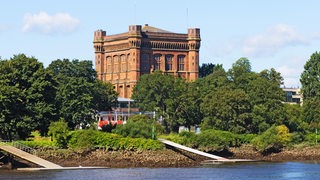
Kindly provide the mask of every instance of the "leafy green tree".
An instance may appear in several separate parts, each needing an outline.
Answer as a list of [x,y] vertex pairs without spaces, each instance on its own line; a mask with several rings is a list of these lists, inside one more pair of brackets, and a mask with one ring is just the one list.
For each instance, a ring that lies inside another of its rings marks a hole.
[[320,56],[319,52],[314,52],[304,66],[304,70],[301,75],[300,80],[302,87],[302,91],[304,99],[304,100],[308,100],[314,98],[320,98]]
[[214,68],[216,65],[211,63],[203,63],[199,68],[199,78],[202,78],[207,76],[212,73]]
[[200,125],[203,118],[203,114],[202,114],[200,109],[201,99],[199,98],[201,95],[201,90],[200,92],[197,85],[196,87],[196,83],[192,82],[187,84],[187,90],[184,92],[182,92],[178,102],[176,102],[178,106],[177,106],[176,110],[177,114],[177,117],[179,117],[178,124],[186,127],[190,130],[192,125]]
[[33,57],[28,57],[23,54],[15,55],[9,60],[0,60],[0,121],[1,137],[5,139],[12,139],[17,136],[23,139],[27,137],[33,130],[38,129],[43,134],[47,131],[50,121],[53,117],[55,110],[54,103],[53,103],[55,95],[55,83],[52,78],[52,74],[44,69],[43,64]]
[[132,97],[139,108],[143,111],[156,111],[158,116],[162,118],[167,131],[178,131],[179,122],[178,122],[181,116],[179,116],[181,105],[180,107],[181,95],[187,91],[186,87],[186,83],[184,79],[174,77],[174,76],[163,74],[159,71],[152,74],[148,74],[141,76],[139,80],[135,86],[133,90],[133,95]]
[[249,124],[250,118],[250,111],[251,109],[248,96],[244,91],[240,89],[222,88],[218,88],[215,92],[207,95],[204,99],[201,105],[201,110],[206,118],[205,119],[204,124],[211,126],[212,128],[226,131],[230,131],[236,133],[242,133],[247,132],[246,124]]
[[224,87],[230,87],[230,82],[228,78],[227,73],[222,66],[223,65],[216,65],[215,67],[214,65],[213,71],[211,74],[203,78],[196,80],[194,86],[196,86],[194,90],[195,91],[199,92],[198,98],[199,98],[202,100],[206,95],[214,92],[217,88]]
[[251,77],[247,84],[245,88],[250,100],[250,103],[252,107],[252,122],[251,129],[253,133],[259,133],[263,132],[269,128],[274,124],[281,125],[279,124],[284,124],[285,117],[283,111],[283,104],[282,102],[284,97],[284,93],[280,86],[282,83],[282,78],[280,74],[273,69],[269,70],[264,70],[259,73],[251,73],[250,76]]
[[244,89],[246,88],[251,76],[249,75],[252,73],[251,69],[251,65],[250,61],[246,58],[240,58],[240,59],[236,61],[228,71],[229,77],[236,86],[238,88]]
[[50,135],[51,136],[53,140],[55,140],[58,146],[62,148],[66,148],[67,147],[68,139],[68,135],[69,131],[68,129],[68,125],[62,117],[59,121],[51,122],[49,128],[48,135]]
[[265,153],[278,152],[289,143],[291,139],[291,134],[290,136],[289,130],[285,125],[281,125],[279,126],[273,126],[271,127],[266,131],[252,140],[252,142],[256,148],[257,149],[262,152]]
[[317,129],[320,129],[320,99],[317,99],[316,97],[314,98],[310,98],[305,101],[304,100],[303,109],[303,120],[310,125],[309,130],[315,131],[313,130]]
[[58,84],[57,89],[57,93],[55,97],[55,101],[58,111],[57,116],[65,119],[71,129],[77,126],[86,126],[94,121],[94,115],[99,111],[106,111],[111,109],[117,102],[117,95],[110,83],[104,83],[96,79],[96,73],[92,65],[92,61],[85,61],[73,60],[71,61],[67,59],[62,60],[58,60],[54,61],[49,65],[48,69],[54,73],[54,78]]

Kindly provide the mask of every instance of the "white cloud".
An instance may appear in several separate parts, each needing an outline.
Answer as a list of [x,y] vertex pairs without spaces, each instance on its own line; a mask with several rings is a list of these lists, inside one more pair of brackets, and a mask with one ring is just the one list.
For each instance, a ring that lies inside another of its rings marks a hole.
[[301,86],[300,83],[300,75],[303,69],[299,68],[290,67],[286,65],[284,66],[283,66],[276,68],[277,71],[281,73],[281,74],[284,79],[284,86],[289,87],[297,87]]
[[272,56],[285,47],[290,46],[304,45],[308,44],[306,39],[300,34],[292,27],[288,25],[283,24],[279,24],[272,27],[271,27],[266,31],[260,34],[245,39],[244,44],[243,50],[246,55],[263,56]]
[[25,14],[24,19],[23,32],[39,32],[45,34],[65,33],[69,33],[75,31],[80,22],[79,20],[66,13],[57,13],[53,15],[49,15],[45,12],[41,12],[37,14]]
[[1,32],[9,30],[9,27],[6,25],[0,24],[0,32]]

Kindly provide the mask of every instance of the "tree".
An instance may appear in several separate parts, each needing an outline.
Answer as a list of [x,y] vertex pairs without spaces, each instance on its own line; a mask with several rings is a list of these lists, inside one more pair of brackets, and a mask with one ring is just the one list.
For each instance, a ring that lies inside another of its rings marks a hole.
[[203,100],[201,107],[201,111],[203,112],[205,119],[203,123],[205,124],[207,128],[212,128],[226,131],[230,131],[236,133],[243,133],[248,131],[246,125],[249,124],[250,118],[250,111],[251,109],[248,96],[244,91],[240,89],[222,88],[218,88],[215,92],[207,95]]
[[320,97],[320,56],[319,52],[314,52],[304,66],[304,70],[301,75],[300,80],[302,86],[302,90],[303,96],[306,101],[310,99],[315,98],[319,99]]
[[104,83],[96,79],[96,73],[92,65],[92,61],[85,61],[73,60],[71,61],[67,59],[62,60],[58,60],[54,61],[49,65],[48,70],[51,70],[54,74],[54,78],[58,84],[57,87],[57,92],[55,99],[56,106],[58,110],[57,117],[61,117],[65,119],[71,129],[75,128],[77,126],[86,126],[94,121],[94,115],[99,111],[107,110],[111,110],[111,107],[114,107],[117,102],[117,95],[110,83]]
[[161,71],[157,71],[152,74],[148,74],[141,76],[139,80],[135,86],[133,90],[133,95],[132,97],[139,108],[143,111],[156,111],[158,116],[162,118],[167,131],[178,131],[179,121],[182,118],[181,113],[181,105],[182,97],[181,95],[187,91],[187,86],[185,80],[180,78],[177,78],[173,76],[164,74],[163,75]]
[[69,131],[68,129],[68,125],[62,117],[59,121],[51,122],[49,128],[48,135],[50,135],[51,136],[53,140],[55,140],[58,146],[62,148],[65,148],[67,146],[68,140],[68,135]]
[[31,131],[38,129],[43,134],[47,131],[50,121],[54,114],[55,110],[54,103],[53,103],[55,95],[55,84],[49,71],[46,71],[41,63],[33,57],[28,57],[22,53],[18,55],[15,55],[9,60],[0,61],[0,121],[1,137],[5,139],[12,139],[16,137],[24,139],[29,135]]
[[199,78],[202,78],[207,76],[212,73],[214,68],[216,65],[211,63],[203,63],[199,68]]
[[258,150],[264,153],[278,152],[285,146],[290,142],[291,138],[289,131],[289,129],[284,125],[281,125],[277,126],[273,126],[271,127],[266,131],[262,134],[253,139],[252,142]]

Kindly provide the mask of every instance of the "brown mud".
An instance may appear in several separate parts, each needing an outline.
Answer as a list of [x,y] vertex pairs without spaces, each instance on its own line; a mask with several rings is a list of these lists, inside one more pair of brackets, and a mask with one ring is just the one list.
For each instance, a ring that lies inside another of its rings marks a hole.
[[[167,148],[163,150],[145,150],[141,151],[137,150],[133,151],[114,151],[99,149],[83,152],[76,152],[69,150],[57,149],[59,150],[39,150],[37,155],[45,159],[65,167],[94,166],[116,168],[123,168],[146,167],[152,168],[167,167],[194,167],[201,166],[201,162],[208,159],[208,158],[190,153],[185,151],[179,151],[181,150]],[[229,148],[228,152],[213,153],[213,154],[232,159],[248,159],[260,161],[282,162],[283,161],[316,161],[320,162],[320,145],[316,146],[299,147],[291,148],[286,148],[279,152],[265,155],[257,151],[250,145],[244,145],[237,148]],[[13,162],[11,161],[14,166],[12,168],[25,167],[36,167],[38,166],[23,160],[15,157]],[[1,164],[2,168],[10,169],[11,163]],[[10,167],[6,167],[6,165],[10,165]]]
[[[98,149],[93,151],[82,153],[71,153],[67,155],[62,155],[58,153],[52,154],[45,152],[42,157],[48,160],[63,166],[100,166],[114,168],[143,167],[157,168],[158,167],[191,167],[200,166],[203,161],[208,159],[208,158],[183,151],[172,149],[158,150],[154,151],[150,150],[138,151],[109,151]],[[271,161],[275,162],[284,161],[320,161],[320,146],[314,146],[299,148],[283,149],[281,152],[264,155],[256,150],[251,146],[242,146],[238,148],[230,148],[228,152],[217,153],[216,155],[220,155],[227,158],[234,159],[248,159],[260,161]]]

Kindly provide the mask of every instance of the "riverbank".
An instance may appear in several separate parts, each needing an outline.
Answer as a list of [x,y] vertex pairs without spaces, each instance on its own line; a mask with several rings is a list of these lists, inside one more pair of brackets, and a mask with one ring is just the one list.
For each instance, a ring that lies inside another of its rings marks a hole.
[[[73,166],[100,166],[114,168],[143,167],[157,168],[162,167],[192,167],[199,166],[202,162],[208,158],[182,151],[171,149],[158,150],[154,151],[150,150],[138,151],[108,151],[100,149],[92,151],[79,153],[66,150],[61,151],[53,150],[48,150],[39,152],[39,156],[62,166],[68,167]],[[252,146],[247,145],[236,148],[230,148],[230,152],[218,154],[231,159],[247,159],[267,161],[320,161],[320,154],[319,150],[320,146],[314,146],[286,149],[278,153],[273,153],[268,155],[264,155],[259,152],[254,150]]]

